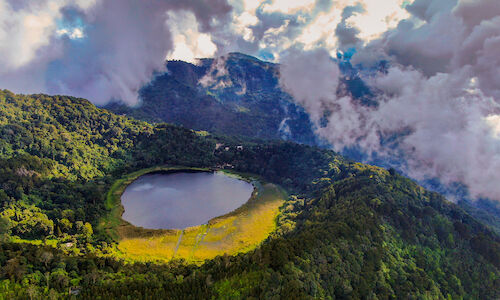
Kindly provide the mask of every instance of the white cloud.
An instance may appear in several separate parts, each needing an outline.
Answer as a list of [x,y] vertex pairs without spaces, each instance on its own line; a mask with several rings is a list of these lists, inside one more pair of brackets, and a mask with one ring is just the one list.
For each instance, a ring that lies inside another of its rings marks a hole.
[[314,8],[315,0],[272,0],[271,3],[266,3],[262,5],[262,11],[269,13],[275,12],[279,12],[287,14],[294,14],[302,11],[309,12]]
[[337,9],[333,9],[329,12],[322,12],[308,25],[304,28],[301,34],[297,39],[297,41],[305,45],[305,50],[310,50],[315,48],[319,45],[329,49],[335,49],[337,46],[337,39],[334,33],[337,26],[340,23],[342,10]]
[[280,83],[284,90],[291,94],[298,103],[305,108],[314,122],[318,123],[326,110],[330,107],[332,99],[336,99],[336,93],[339,82],[340,71],[336,63],[330,57],[329,53],[323,49],[318,49],[305,52],[300,52],[296,50],[289,53],[282,59],[282,64],[280,68]]
[[211,57],[217,52],[217,47],[213,42],[210,35],[205,33],[201,33],[197,30],[199,25],[193,13],[186,11],[174,12],[176,13],[169,12],[167,24],[171,29],[174,41],[173,43],[174,47],[173,51],[166,57],[169,59],[173,59],[182,60],[195,63],[197,58]]
[[[183,59],[191,59],[198,56],[212,56],[217,48],[210,35],[218,25],[215,23],[223,23],[231,8],[225,0],[195,1],[173,1],[155,0],[138,2],[134,0],[0,0],[0,87],[10,89],[16,92],[40,92],[71,95],[86,98],[97,104],[104,104],[112,100],[122,101],[131,105],[138,103],[138,90],[150,80],[154,72],[164,69],[166,54],[173,53]],[[171,11],[179,12],[173,16],[184,22],[166,23]],[[171,31],[168,25],[175,26],[177,47],[173,48]]]
[[[14,70],[23,66],[29,63],[37,57],[37,53],[44,47],[50,45],[52,37],[61,33],[59,28],[57,28],[57,20],[62,17],[61,8],[71,5],[84,11],[91,9],[98,2],[95,0],[51,0],[27,1],[17,4],[17,8],[12,6],[11,2],[4,0],[0,0],[0,65],[2,65],[0,73]],[[68,30],[66,34],[75,38],[84,36],[80,29]]]
[[250,13],[254,13],[257,8],[263,3],[266,1],[264,0],[243,0],[244,9],[245,11]]
[[492,136],[495,138],[500,139],[500,114],[493,114],[484,118],[484,120],[489,127],[491,131]]
[[258,24],[259,20],[256,16],[249,13],[249,12],[245,11],[240,15],[235,17],[235,29],[238,34],[242,36],[244,40],[249,41],[251,42],[255,40],[255,38],[252,31],[250,27]]
[[[365,75],[365,80],[376,94],[377,107],[363,106],[349,96],[342,96],[332,91],[332,87],[338,86],[338,79],[331,79],[330,85],[321,78],[330,78],[339,68],[331,65],[331,58],[314,56],[318,60],[323,60],[311,66],[300,62],[311,60],[311,53],[296,55],[293,61],[284,60],[283,70],[290,69],[288,65],[299,64],[293,72],[281,72],[280,82],[309,113],[318,128],[317,133],[332,143],[337,151],[342,151],[346,147],[359,146],[369,155],[374,153],[389,160],[407,160],[402,167],[407,174],[419,180],[437,177],[445,184],[460,182],[467,186],[472,197],[487,197],[499,200],[500,188],[497,183],[500,179],[500,61],[498,50],[500,46],[500,7],[495,0],[463,1],[445,0],[439,1],[418,0],[406,3],[412,16],[402,9],[403,1],[376,1],[366,0],[361,2],[365,11],[352,11],[345,23],[358,29],[357,36],[364,43],[370,42],[365,50],[361,47],[353,58],[352,63],[378,63],[382,59],[389,61],[392,66],[388,72]],[[331,15],[336,9],[345,7],[346,2],[339,1],[328,13],[320,13],[305,29],[299,39],[309,49],[320,46],[329,49],[337,47],[338,41],[326,38],[338,27],[329,25],[328,18],[337,24],[340,17]],[[328,120],[327,125],[319,121],[326,116]],[[316,79],[311,81],[301,80],[308,77]],[[394,142],[386,143],[389,137],[393,138]],[[301,89],[289,88],[296,86]]]
[[[436,177],[446,184],[461,182],[467,186],[472,197],[486,197],[499,200],[500,187],[497,183],[500,179],[500,117],[500,105],[491,97],[485,95],[480,88],[478,80],[473,78],[474,68],[470,66],[457,69],[452,73],[441,73],[428,77],[418,70],[396,66],[389,69],[387,73],[376,73],[364,79],[377,94],[376,99],[379,104],[376,108],[361,105],[349,96],[339,96],[338,91],[340,71],[330,57],[313,52],[296,53],[291,60],[285,60],[281,68],[280,84],[304,107],[318,127],[317,133],[331,143],[338,152],[348,147],[359,146],[369,155],[376,151],[378,156],[391,160],[397,159],[407,161],[402,170],[417,181]],[[323,116],[328,116],[326,127],[321,121]],[[394,142],[387,144],[388,137],[395,138]]]
[[403,4],[409,2],[404,0],[386,0],[382,1],[378,0],[364,0],[359,2],[364,6],[365,12],[361,13],[357,13],[350,17],[347,21],[351,26],[358,28],[360,32],[358,37],[362,39],[364,42],[368,42],[378,37],[388,30],[397,26],[400,21],[409,17],[409,13],[403,8]]
[[85,35],[83,29],[81,28],[64,28],[56,31],[56,34],[59,36],[67,36],[72,39],[79,39],[84,38]]
[[0,72],[5,72],[23,66],[34,58],[38,49],[49,44],[50,38],[56,27],[55,20],[59,15],[59,5],[45,1],[30,6],[27,10],[19,11],[15,11],[6,0],[0,0],[0,54],[0,65],[2,65]]
[[[281,0],[267,1],[231,0],[234,7],[232,23],[228,25],[228,31],[233,33],[234,39],[227,39],[228,35],[223,35],[224,41],[219,41],[220,44],[228,44],[227,48],[233,51],[237,51],[243,46],[250,50],[251,54],[256,54],[263,50],[273,55],[275,61],[290,48],[296,47],[310,50],[319,47],[327,48],[332,54],[340,47],[336,34],[337,27],[342,21],[342,12],[348,7],[356,6],[365,7],[364,11],[355,13],[346,20],[346,26],[356,28],[359,32],[358,36],[364,44],[377,38],[389,29],[396,27],[399,21],[409,16],[403,5],[412,2],[405,0],[346,0],[332,1],[330,5],[314,0]],[[246,44],[242,43],[239,39],[243,40]]]

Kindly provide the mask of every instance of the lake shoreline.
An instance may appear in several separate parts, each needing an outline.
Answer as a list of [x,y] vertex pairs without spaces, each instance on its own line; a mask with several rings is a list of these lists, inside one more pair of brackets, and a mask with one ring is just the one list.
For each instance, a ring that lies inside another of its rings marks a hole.
[[121,196],[121,202],[124,207],[122,218],[135,226],[150,229],[183,229],[208,224],[211,220],[225,215],[237,209],[249,201],[255,189],[251,182],[241,180],[235,176],[230,176],[226,173],[218,171],[213,172],[183,171],[171,170],[148,173],[139,177],[127,186]]
[[[280,187],[266,182],[256,175],[239,173],[231,170],[208,168],[195,168],[180,166],[159,166],[140,170],[126,175],[114,182],[107,194],[105,205],[109,213],[100,223],[100,228],[112,237],[118,244],[119,253],[114,254],[128,261],[139,261],[162,262],[169,261],[174,258],[181,258],[198,264],[206,260],[225,253],[233,255],[238,253],[250,251],[259,245],[276,227],[276,219],[287,196],[286,191]],[[139,177],[148,174],[169,174],[187,171],[191,173],[204,172],[222,172],[226,175],[251,183],[253,188],[250,198],[238,208],[228,213],[211,219],[205,224],[186,228],[182,230],[168,229],[148,229],[136,226],[122,219],[124,208],[121,202],[121,196],[126,187]],[[180,242],[179,237],[184,234],[180,253],[168,250],[169,245],[175,245]],[[222,244],[214,248],[208,245],[215,243]],[[194,240],[189,247],[189,239]],[[191,250],[186,253],[186,246]]]

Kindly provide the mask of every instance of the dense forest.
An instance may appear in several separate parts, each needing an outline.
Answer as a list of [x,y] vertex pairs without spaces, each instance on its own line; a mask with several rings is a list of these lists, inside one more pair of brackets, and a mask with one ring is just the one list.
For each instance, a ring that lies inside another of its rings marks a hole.
[[[290,142],[253,140],[215,135],[166,124],[153,125],[98,109],[86,100],[66,96],[18,95],[3,90],[0,96],[0,299],[50,299],[61,298],[104,299],[313,299],[498,299],[500,295],[500,237],[460,208],[437,193],[429,192],[396,172],[349,161],[331,151]],[[222,255],[199,266],[177,259],[166,264],[127,262],[113,257],[116,241],[100,228],[99,220],[108,213],[104,203],[106,193],[115,181],[130,172],[158,165],[201,167],[230,167],[240,172],[255,174],[288,190],[291,195],[281,209],[277,230],[261,245],[254,250],[234,256]]]

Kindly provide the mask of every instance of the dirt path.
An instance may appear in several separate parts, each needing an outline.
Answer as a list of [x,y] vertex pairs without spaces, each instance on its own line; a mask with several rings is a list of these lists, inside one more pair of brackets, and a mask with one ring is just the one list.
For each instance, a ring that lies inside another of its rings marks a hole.
[[173,257],[175,257],[176,254],[181,242],[184,232],[184,230],[182,230],[176,245],[174,249]]

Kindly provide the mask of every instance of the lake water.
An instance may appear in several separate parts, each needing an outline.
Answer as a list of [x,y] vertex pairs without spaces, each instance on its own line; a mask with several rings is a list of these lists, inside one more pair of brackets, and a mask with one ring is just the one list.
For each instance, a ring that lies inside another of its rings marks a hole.
[[221,172],[210,173],[206,172],[197,172],[195,173],[160,173],[144,175],[138,178],[127,187],[121,197],[121,202],[125,209],[122,218],[134,225],[151,229],[178,229],[205,224],[211,219],[233,211],[250,199],[254,187],[250,183],[225,175]]

